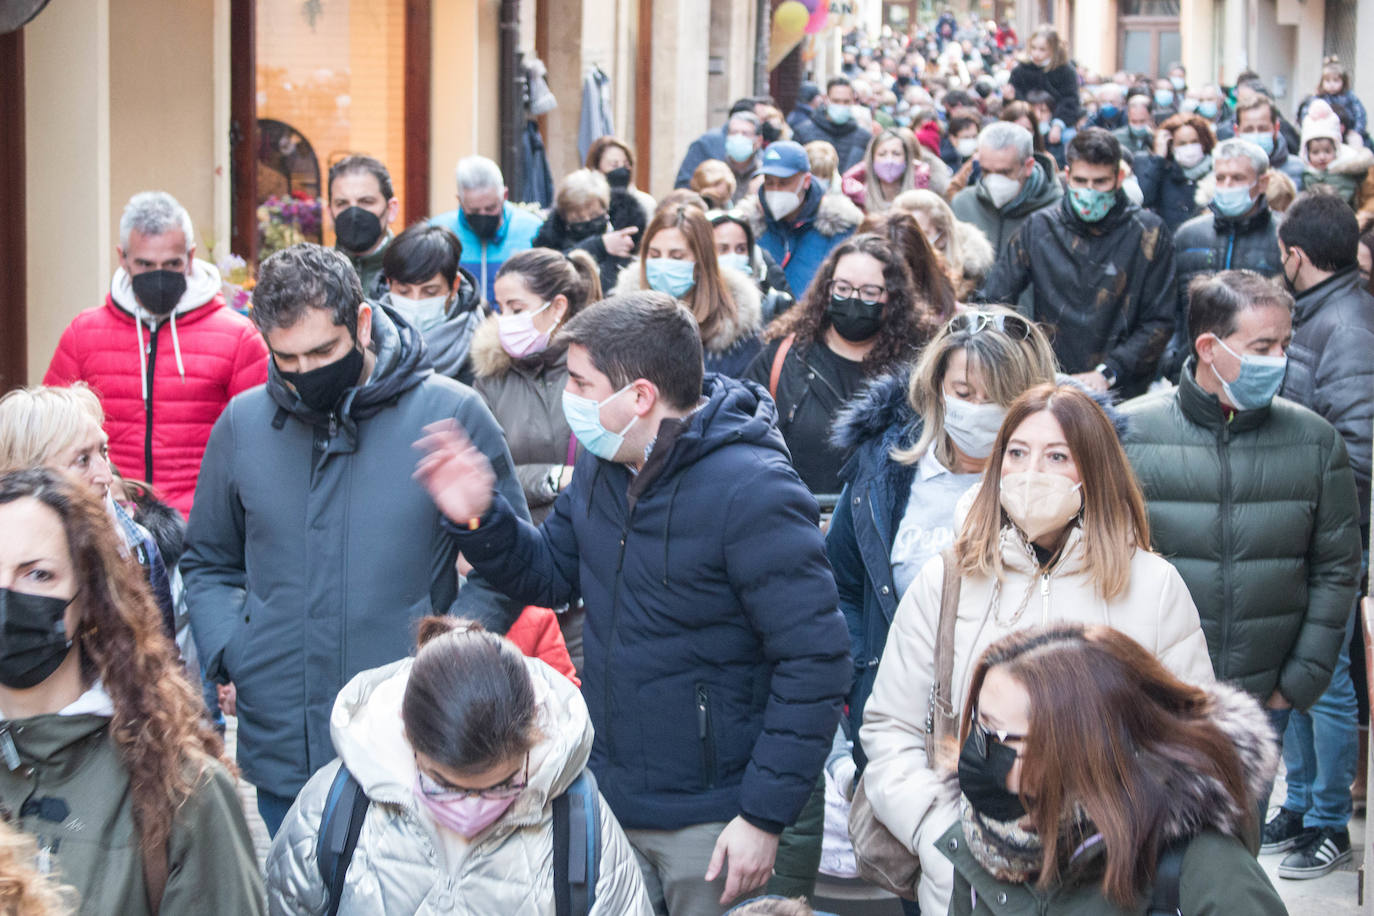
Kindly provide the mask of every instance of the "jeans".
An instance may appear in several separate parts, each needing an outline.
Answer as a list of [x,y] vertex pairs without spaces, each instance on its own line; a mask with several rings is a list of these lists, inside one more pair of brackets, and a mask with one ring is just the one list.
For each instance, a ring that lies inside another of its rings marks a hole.
[[1355,619],[1353,614],[1347,625],[1344,644],[1327,690],[1308,712],[1292,710],[1283,742],[1283,754],[1288,790],[1284,808],[1305,814],[1303,827],[1346,828],[1353,814],[1351,786],[1355,776],[1358,751],[1356,698],[1350,672],[1350,645]]
[[281,796],[258,789],[257,794],[257,804],[260,815],[266,827],[269,836],[274,838],[280,828],[285,817],[295,800],[295,796]]

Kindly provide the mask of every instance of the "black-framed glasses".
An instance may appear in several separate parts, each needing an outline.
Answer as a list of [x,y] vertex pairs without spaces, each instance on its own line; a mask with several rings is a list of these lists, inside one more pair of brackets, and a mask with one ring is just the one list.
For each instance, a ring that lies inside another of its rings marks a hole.
[[881,301],[886,292],[884,287],[870,284],[856,286],[844,280],[836,280],[830,281],[829,292],[832,298],[839,299],[847,299],[855,296],[866,305],[874,305]]
[[420,768],[417,759],[417,769],[421,791],[427,796],[439,800],[451,800],[476,797],[491,800],[505,800],[519,795],[528,785],[529,754],[528,750],[521,770],[506,780],[494,786],[481,789],[463,789],[437,781]]
[[990,745],[994,741],[1005,746],[1012,741],[1022,741],[1026,740],[1026,735],[988,728],[979,720],[975,709],[971,725],[971,734],[975,748],[981,757],[987,759]]
[[1018,341],[1025,341],[1032,335],[1031,324],[1019,315],[1000,312],[978,311],[966,311],[953,316],[947,324],[947,328],[954,333],[976,334],[988,328],[992,328]]

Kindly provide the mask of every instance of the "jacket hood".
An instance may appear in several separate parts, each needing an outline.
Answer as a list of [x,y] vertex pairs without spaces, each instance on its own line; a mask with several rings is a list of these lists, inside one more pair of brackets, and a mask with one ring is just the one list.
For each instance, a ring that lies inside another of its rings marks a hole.
[[991,271],[996,259],[996,254],[986,235],[979,227],[972,223],[960,221],[955,219],[955,233],[962,260],[962,272],[966,278],[976,280],[980,286],[981,281]]
[[[776,405],[764,388],[754,382],[708,373],[703,382],[703,402],[695,412],[679,421],[681,425],[667,453],[661,457],[652,451],[640,475],[645,480],[637,486],[642,490],[647,489],[652,479],[662,479],[725,446],[737,443],[746,443],[772,448],[784,455],[790,455],[778,427]],[[663,439],[663,426],[658,437]]]
[[[824,183],[814,177],[798,217],[790,222],[792,226],[797,227],[813,224],[818,232],[827,237],[833,237],[856,229],[863,219],[863,212],[843,193],[828,193]],[[779,232],[787,232],[763,206],[760,195],[756,194],[743,199],[737,207],[748,220],[757,240],[770,228],[777,228]]]
[[[337,411],[337,415],[346,428],[352,428],[357,421],[374,415],[405,392],[416,386],[433,373],[423,338],[418,330],[384,303],[372,303],[372,341],[369,347],[377,357],[372,371],[365,384],[348,389]],[[274,402],[283,410],[310,424],[322,425],[330,419],[308,407],[283,380],[274,360],[269,359],[267,389]]]
[[138,351],[142,398],[146,406],[149,400],[147,364],[149,347],[145,346],[143,339],[144,327],[155,328],[164,321],[168,323],[171,333],[173,353],[178,373],[184,383],[186,374],[177,331],[178,318],[187,319],[192,313],[205,309],[201,314],[208,314],[210,310],[224,304],[221,292],[223,283],[217,267],[205,261],[192,258],[192,274],[187,279],[187,289],[169,316],[156,316],[144,310],[134,294],[130,275],[121,267],[116,270],[111,282],[109,300],[115,309],[132,317],[136,335],[134,343]]
[[479,378],[494,378],[503,376],[517,365],[538,369],[544,367],[564,366],[566,362],[566,348],[554,342],[544,351],[522,360],[514,360],[501,345],[499,334],[499,316],[493,314],[487,316],[477,328],[473,336],[470,353],[475,376]]
[[[731,268],[721,267],[720,272],[736,306],[736,313],[734,317],[720,324],[711,340],[703,342],[705,349],[712,354],[724,353],[741,340],[757,335],[763,327],[761,296],[759,289],[751,278]],[[640,270],[637,261],[622,271],[611,294],[616,295],[640,291],[642,287]]]
[[908,428],[920,420],[909,402],[910,367],[903,367],[897,371],[879,376],[865,383],[837,414],[832,424],[830,442],[836,448],[848,451],[876,438],[892,439],[894,445],[907,437],[896,431]]
[[[487,308],[483,305],[477,281],[471,273],[460,267],[458,276],[459,286],[454,300],[447,308],[443,321],[421,333],[427,357],[435,372],[451,378],[457,378],[468,363],[475,330],[488,314]],[[390,309],[391,301],[389,291],[374,301]]]
[[1054,159],[1048,153],[1034,153],[1035,166],[1041,173],[1043,179],[1035,193],[1003,210],[995,205],[985,186],[980,181],[977,186],[976,195],[981,204],[991,212],[999,213],[1004,218],[1013,219],[1022,217],[1041,209],[1065,196],[1058,174],[1058,170]]
[[1364,175],[1374,164],[1374,152],[1364,146],[1353,146],[1346,144],[1341,144],[1338,149],[1337,156],[1326,169],[1327,173],[1350,175]]
[[1127,221],[1136,212],[1142,209],[1130,199],[1123,189],[1117,189],[1116,199],[1111,208],[1102,219],[1094,223],[1089,223],[1081,219],[1073,208],[1071,195],[1063,194],[1060,204],[1064,217],[1065,226],[1076,234],[1084,236],[1102,236],[1107,235]]
[[[414,808],[413,785],[416,773],[412,747],[405,737],[401,714],[402,702],[414,660],[409,658],[359,673],[343,689],[334,703],[330,724],[331,739],[340,757],[368,796],[372,800]],[[585,703],[572,683],[541,661],[526,658],[526,666],[534,686],[541,740],[530,753],[529,784],[502,820],[515,825],[539,820],[546,803],[567,789],[585,767],[591,751],[593,732]]]

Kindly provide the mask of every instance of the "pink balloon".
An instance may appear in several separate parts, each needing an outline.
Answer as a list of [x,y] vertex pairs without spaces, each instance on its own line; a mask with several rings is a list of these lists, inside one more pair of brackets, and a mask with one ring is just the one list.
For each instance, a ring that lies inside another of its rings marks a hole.
[[816,0],[816,7],[811,16],[805,29],[805,34],[816,34],[823,30],[827,25],[828,13],[828,8],[824,0]]

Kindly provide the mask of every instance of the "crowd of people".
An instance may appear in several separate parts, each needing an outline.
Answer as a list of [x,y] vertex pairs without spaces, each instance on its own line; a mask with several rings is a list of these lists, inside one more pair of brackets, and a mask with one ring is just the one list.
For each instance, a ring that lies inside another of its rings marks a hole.
[[[1053,28],[1031,34],[947,12],[909,35],[847,36],[840,73],[802,86],[790,112],[768,97],[744,98],[685,151],[673,191],[656,200],[636,185],[635,149],[615,136],[597,138],[544,213],[511,200],[497,163],[475,155],[456,165],[457,209],[404,228],[386,164],[350,154],[327,174],[333,248],[301,242],[262,261],[246,315],[227,306],[185,209],[166,191],[135,194],[123,211],[109,295],[65,329],[43,381],[0,398],[0,909],[34,913],[809,914],[819,874],[879,882],[911,913],[1094,912],[1285,913],[1255,855],[1282,852],[1282,878],[1322,876],[1350,858],[1360,711],[1350,653],[1367,564],[1374,399],[1373,187],[1365,111],[1334,59],[1289,122],[1254,73],[1227,87],[1191,84],[1181,65],[1159,74],[1085,73]],[[258,863],[235,780],[250,782],[272,847]],[[1281,750],[1288,794],[1269,810]],[[225,757],[225,716],[236,719],[236,762]]]

